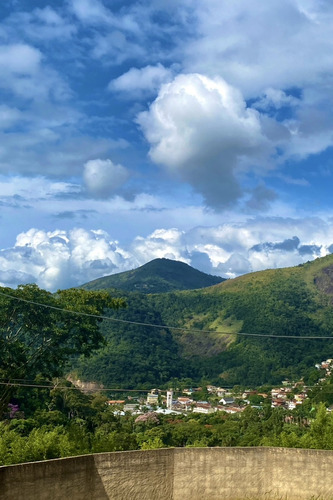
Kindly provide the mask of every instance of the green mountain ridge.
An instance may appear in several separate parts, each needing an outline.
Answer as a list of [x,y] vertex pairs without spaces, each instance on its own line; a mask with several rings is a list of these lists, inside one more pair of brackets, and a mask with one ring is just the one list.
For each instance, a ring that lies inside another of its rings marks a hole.
[[156,259],[136,269],[100,278],[92,281],[80,287],[88,290],[95,290],[115,288],[120,290],[129,291],[136,291],[142,293],[162,293],[179,290],[197,289],[207,287],[223,282],[225,279],[217,276],[213,276],[202,272],[182,262],[163,258]]
[[222,385],[260,385],[264,383],[279,383],[282,379],[303,376],[315,378],[318,374],[313,369],[314,363],[333,356],[333,254],[292,268],[274,269],[248,274],[207,288],[148,295],[114,290],[114,295],[124,296],[128,304],[127,309],[109,312],[114,319],[169,326],[163,329],[109,321],[103,323],[103,330],[108,342],[107,346],[93,355],[89,360],[81,361],[77,368],[80,377],[114,386],[133,387],[144,384],[148,386],[167,384],[173,379],[190,379],[197,382],[203,379]]

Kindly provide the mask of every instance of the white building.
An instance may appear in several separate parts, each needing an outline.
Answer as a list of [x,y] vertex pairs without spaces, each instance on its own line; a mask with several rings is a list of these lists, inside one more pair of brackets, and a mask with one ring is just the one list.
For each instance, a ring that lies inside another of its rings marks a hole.
[[173,395],[173,391],[170,389],[171,390],[167,391],[167,398],[166,403],[167,409],[171,409],[172,407]]
[[211,407],[196,407],[193,409],[193,413],[197,413],[208,414],[213,413],[217,410],[215,408]]

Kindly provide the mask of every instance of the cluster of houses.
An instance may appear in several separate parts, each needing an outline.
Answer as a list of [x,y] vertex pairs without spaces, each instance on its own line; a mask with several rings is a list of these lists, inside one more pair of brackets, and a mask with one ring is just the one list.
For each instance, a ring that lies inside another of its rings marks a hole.
[[323,381],[333,373],[333,359],[328,359],[324,361],[322,361],[322,362],[315,365],[315,366],[318,370],[322,370],[324,376],[318,381]]
[[[223,411],[230,414],[240,413],[249,405],[259,408],[262,406],[253,404],[249,399],[250,396],[259,396],[263,401],[269,395],[255,391],[246,391],[236,397],[227,389],[219,388],[207,386],[208,395],[207,400],[196,400],[193,394],[202,388],[194,389],[184,389],[181,396],[175,397],[173,390],[166,391],[166,397],[160,389],[152,389],[147,395],[145,399],[141,398],[129,403],[124,400],[109,400],[108,404],[115,407],[114,414],[123,415],[127,412],[137,415],[142,414],[143,412],[152,410],[157,413],[168,414],[188,414],[189,412],[205,414],[209,414],[219,411]],[[282,402],[282,394],[278,393],[281,389],[274,389],[277,398],[281,396]]]
[[153,410],[155,413],[168,414],[186,414],[190,412],[197,413],[208,414],[213,413],[219,410],[233,413],[243,411],[243,408],[236,404],[234,398],[225,396],[219,400],[217,405],[210,401],[205,400],[197,401],[188,396],[180,396],[175,398],[172,390],[167,391],[166,398],[159,389],[153,389],[147,396],[145,400],[139,399],[133,403],[126,403],[125,400],[109,400],[107,403],[118,408],[113,412],[119,415],[124,415],[127,411],[134,415],[138,415],[144,412]]
[[297,387],[297,383],[293,388],[291,387],[284,387],[276,389],[271,389],[271,397],[272,399],[271,406],[275,408],[282,407],[286,409],[291,410],[295,409],[297,406],[302,404],[308,397],[307,389],[303,387],[302,391],[296,394],[292,391]]
[[[301,382],[297,382],[291,385],[288,380],[283,382],[284,387],[271,390],[271,406],[275,408],[280,407],[290,410],[297,408],[297,406],[302,405],[305,400],[308,399],[308,388]],[[314,365],[318,370],[322,372],[322,377],[318,379],[318,383],[324,383],[333,373],[333,359],[328,359]],[[328,411],[332,411],[332,407],[328,407]]]
[[[189,388],[181,390],[181,396],[176,397],[173,390],[166,391],[166,396],[161,389],[153,389],[147,394],[146,398],[140,398],[127,403],[125,400],[109,400],[108,404],[115,407],[114,412],[119,415],[123,415],[127,412],[138,415],[151,410],[157,413],[168,414],[186,414],[190,412],[196,413],[207,414],[222,411],[231,414],[243,412],[248,405],[257,408],[261,408],[265,400],[270,402],[271,407],[276,408],[281,407],[288,410],[292,410],[303,404],[308,397],[308,390],[302,382],[295,382],[283,381],[282,387],[274,388],[268,393],[264,393],[254,390],[247,390],[240,394],[236,394],[228,389],[209,385],[206,387],[207,391],[207,400],[197,400],[196,392],[202,391],[202,387],[196,388]],[[328,359],[315,365],[317,369],[323,371],[323,377],[318,382],[322,382],[333,373],[333,359]]]
[[[189,397],[181,396],[174,399],[172,391],[167,391],[167,397],[171,392],[171,400],[169,404],[162,395],[162,403],[159,402],[159,394],[151,393],[148,394],[146,400],[139,399],[132,403],[128,403],[124,400],[109,400],[108,404],[115,407],[114,414],[123,415],[127,412],[138,415],[146,411],[153,411],[157,413],[168,414],[186,414],[190,412],[196,413],[207,414],[222,411],[231,414],[240,413],[244,411],[247,406],[250,406],[261,409],[262,405],[252,403],[247,399],[249,395],[256,395],[260,396],[264,399],[269,398],[268,394],[257,393],[256,391],[246,391],[241,395],[235,397],[231,395],[226,395],[217,401],[199,400],[197,401]],[[307,397],[307,393],[304,391],[291,397],[292,392],[292,388],[277,388],[271,390],[271,407],[281,407],[291,410],[302,404]],[[157,396],[156,398],[151,396]]]

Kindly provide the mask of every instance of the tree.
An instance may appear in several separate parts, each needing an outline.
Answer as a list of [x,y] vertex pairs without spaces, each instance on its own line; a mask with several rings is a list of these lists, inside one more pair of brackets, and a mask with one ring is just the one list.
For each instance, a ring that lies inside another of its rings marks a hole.
[[[101,320],[100,316],[106,308],[118,308],[125,305],[124,299],[114,299],[105,291],[92,292],[81,289],[71,289],[58,292],[54,294],[41,289],[35,284],[19,286],[16,290],[8,288],[0,288],[0,380],[12,383],[19,379],[34,380],[37,376],[41,376],[48,380],[63,373],[64,368],[70,357],[89,354],[92,350],[97,348],[105,342],[99,327]],[[12,392],[12,385],[7,385],[0,392],[0,416],[5,409]]]
[[308,432],[302,437],[301,442],[301,447],[308,448],[329,449],[333,449],[333,417],[331,413],[327,412],[326,407],[324,403],[320,403],[317,409],[315,418],[312,422]]

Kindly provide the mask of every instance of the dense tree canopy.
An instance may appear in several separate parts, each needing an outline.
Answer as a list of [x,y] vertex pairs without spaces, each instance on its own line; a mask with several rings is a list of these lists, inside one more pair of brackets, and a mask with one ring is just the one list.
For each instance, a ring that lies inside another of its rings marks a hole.
[[[333,308],[329,299],[306,282],[303,267],[290,270],[277,270],[258,273],[235,280],[231,280],[209,289],[148,295],[126,292],[117,292],[126,294],[128,306],[125,310],[110,313],[124,320],[161,325],[169,325],[177,328],[158,329],[146,326],[105,323],[102,328],[109,345],[78,365],[78,372],[83,379],[98,381],[107,385],[114,384],[121,387],[142,387],[146,381],[150,386],[169,385],[173,378],[191,378],[192,384],[201,385],[202,377],[217,385],[233,385],[238,384],[253,386],[269,383],[275,384],[286,378],[309,377],[316,363],[331,356],[333,345]],[[279,337],[236,336],[237,331],[255,335],[275,335]],[[323,340],[315,340],[319,336],[327,337]],[[313,340],[297,338],[306,336]]]
[[0,465],[100,452],[173,447],[262,446],[333,449],[333,414],[328,412],[322,403],[313,407],[311,403],[291,412],[280,408],[271,408],[268,403],[260,410],[248,406],[241,414],[228,414],[222,412],[206,415],[191,413],[184,415],[159,415],[155,413],[149,413],[139,416],[126,413],[123,417],[115,414],[112,407],[106,404],[107,398],[100,394],[84,395],[68,383],[62,381],[60,389],[54,389],[44,397],[44,406],[31,413],[27,411],[26,418],[10,416],[0,422]]
[[[82,354],[86,355],[104,343],[104,338],[99,327],[101,320],[100,316],[106,308],[118,308],[124,305],[124,301],[120,299],[112,299],[108,293],[104,291],[94,292],[72,289],[62,291],[52,294],[33,285],[23,285],[14,290],[7,288],[0,288],[0,379],[2,383],[14,381],[19,379],[32,380],[39,376],[49,379],[62,374],[64,366],[70,357]],[[8,399],[10,392],[9,387],[2,386],[0,401],[4,405]]]

